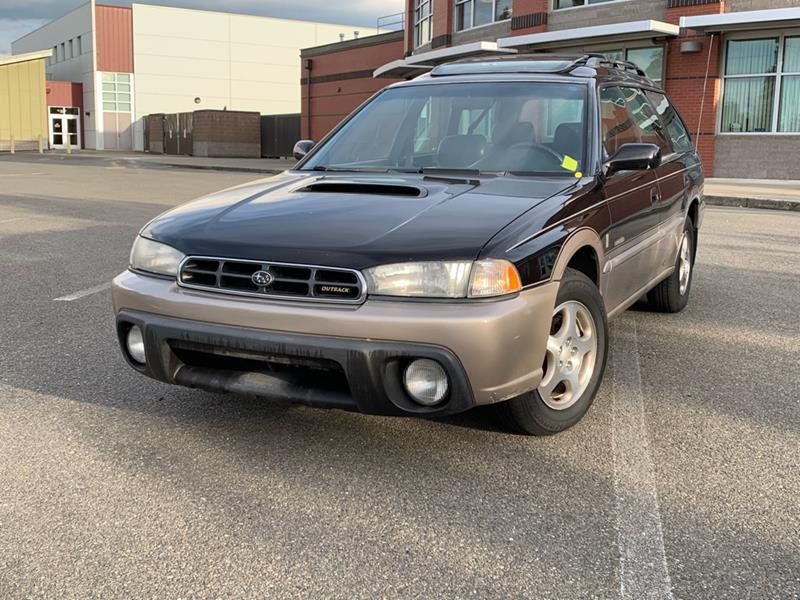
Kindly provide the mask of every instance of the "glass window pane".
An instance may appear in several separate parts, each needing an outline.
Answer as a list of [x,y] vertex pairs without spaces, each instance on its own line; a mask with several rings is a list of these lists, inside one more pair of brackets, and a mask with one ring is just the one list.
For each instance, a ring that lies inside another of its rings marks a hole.
[[601,113],[601,122],[603,137],[603,144],[606,155],[610,157],[625,143],[639,142],[638,129],[635,125],[621,89],[617,87],[602,88],[600,95]]
[[116,78],[118,82],[126,82],[126,83],[130,81],[130,75],[125,73],[116,73]]
[[599,52],[604,55],[610,60],[620,60],[620,61],[625,59],[624,51],[621,49],[614,49],[610,50],[606,50]]
[[103,106],[104,111],[107,111],[112,112],[116,111],[116,103],[114,102],[105,102],[104,101]]
[[511,0],[497,0],[496,4],[495,15],[495,21],[500,21],[510,19],[512,15],[512,4]]
[[800,73],[800,37],[787,37],[785,40],[784,54],[783,59],[783,72]]
[[131,87],[130,84],[122,83],[118,83],[116,86],[117,91],[128,92],[130,92]]
[[424,19],[420,24],[420,44],[425,44],[431,40],[430,29],[430,19]]
[[102,75],[102,81],[107,82],[112,82],[115,80],[114,75],[114,73],[105,73],[105,71]]
[[467,0],[467,1],[456,6],[456,28],[458,31],[472,27],[472,0]]
[[784,132],[800,132],[800,76],[784,76],[782,80],[781,102],[779,122],[779,131]]
[[113,92],[104,92],[103,95],[103,100],[106,101],[112,101],[112,102],[116,100],[116,94]]
[[121,112],[130,112],[131,110],[131,103],[121,102],[119,103],[118,104],[118,111]]
[[584,0],[555,0],[555,8],[557,9],[568,8],[576,6],[581,6],[585,4]]
[[726,132],[765,132],[771,130],[775,81],[775,77],[757,77],[753,78],[742,78],[726,79],[724,92],[721,131]]
[[118,91],[117,96],[117,101],[122,101],[129,102],[131,99],[131,95],[128,93],[119,93]]
[[627,52],[627,60],[633,63],[643,70],[651,80],[657,81],[662,79],[663,55],[663,47],[652,47],[648,48],[641,48],[629,49]]
[[689,134],[680,118],[675,110],[664,95],[656,92],[646,91],[647,94],[654,106],[656,111],[659,115],[669,137],[674,151],[680,153],[691,151],[693,147]]
[[102,86],[104,91],[108,91],[113,92],[115,91],[115,84],[113,83],[103,83]]
[[654,144],[660,147],[664,153],[670,152],[670,148],[665,136],[661,130],[658,117],[643,91],[636,88],[623,88],[627,103],[637,129],[637,136],[642,143],[647,143]]
[[774,73],[776,70],[778,50],[778,38],[756,40],[729,40],[727,46],[725,75]]
[[484,25],[493,22],[494,12],[493,0],[475,0],[474,26]]

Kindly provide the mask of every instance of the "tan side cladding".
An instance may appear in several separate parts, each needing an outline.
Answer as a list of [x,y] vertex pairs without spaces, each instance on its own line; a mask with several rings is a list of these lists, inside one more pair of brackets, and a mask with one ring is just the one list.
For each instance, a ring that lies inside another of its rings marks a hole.
[[572,233],[563,245],[556,260],[553,272],[553,279],[559,281],[563,276],[568,264],[574,255],[584,246],[589,246],[593,248],[598,259],[599,288],[604,291],[603,278],[604,252],[601,239],[595,231],[589,228],[582,228]]
[[314,305],[243,298],[180,288],[175,282],[124,272],[114,280],[113,297],[115,312],[126,309],[146,312],[170,317],[237,327],[322,336],[429,344],[447,348],[457,356],[466,370],[477,403],[484,404],[501,401],[534,389],[541,379],[544,355],[558,284],[554,282],[535,287],[506,300],[483,302],[425,302],[370,300],[359,306]]

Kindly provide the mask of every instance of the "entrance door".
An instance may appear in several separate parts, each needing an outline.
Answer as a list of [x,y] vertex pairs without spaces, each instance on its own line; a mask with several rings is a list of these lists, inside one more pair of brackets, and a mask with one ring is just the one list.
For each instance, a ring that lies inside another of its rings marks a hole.
[[62,149],[67,148],[68,143],[71,148],[79,149],[81,147],[80,130],[80,115],[79,108],[75,107],[50,107],[49,112],[49,142],[51,148]]

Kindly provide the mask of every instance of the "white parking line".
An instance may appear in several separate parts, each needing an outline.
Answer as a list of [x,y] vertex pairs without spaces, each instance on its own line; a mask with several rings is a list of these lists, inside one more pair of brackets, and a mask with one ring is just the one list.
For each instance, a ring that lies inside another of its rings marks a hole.
[[673,596],[670,577],[666,560],[660,511],[648,431],[645,421],[635,317],[624,316],[612,322],[611,332],[612,394],[613,401],[612,442],[614,465],[614,482],[620,567],[620,595],[623,600],[662,599],[672,600]]
[[100,292],[110,288],[112,282],[108,282],[96,286],[75,292],[71,294],[56,298],[53,301],[71,302]]

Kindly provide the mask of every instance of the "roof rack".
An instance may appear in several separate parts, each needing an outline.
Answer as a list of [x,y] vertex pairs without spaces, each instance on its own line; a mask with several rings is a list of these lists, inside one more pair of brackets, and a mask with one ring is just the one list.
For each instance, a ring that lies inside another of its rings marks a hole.
[[632,62],[619,60],[610,59],[603,54],[594,53],[590,53],[578,60],[584,61],[580,64],[591,67],[597,67],[602,66],[620,69],[626,71],[631,71],[640,76],[649,79],[647,75],[642,69]]

